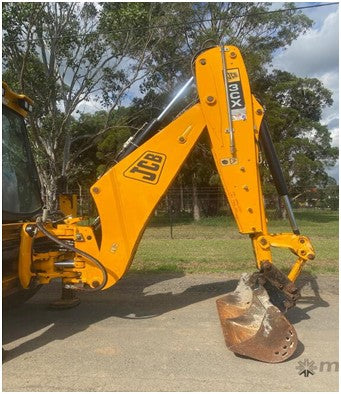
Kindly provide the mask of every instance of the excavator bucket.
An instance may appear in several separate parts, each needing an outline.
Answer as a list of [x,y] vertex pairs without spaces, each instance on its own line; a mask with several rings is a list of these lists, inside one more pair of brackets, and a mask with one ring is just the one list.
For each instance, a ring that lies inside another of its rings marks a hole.
[[265,362],[274,363],[282,362],[290,357],[294,352],[297,346],[297,335],[295,329],[280,310],[270,302],[268,294],[262,285],[258,284],[254,289],[250,284],[250,274],[243,274],[235,291],[228,294],[217,300],[217,306],[220,319],[226,344],[229,349],[235,353],[241,355]]

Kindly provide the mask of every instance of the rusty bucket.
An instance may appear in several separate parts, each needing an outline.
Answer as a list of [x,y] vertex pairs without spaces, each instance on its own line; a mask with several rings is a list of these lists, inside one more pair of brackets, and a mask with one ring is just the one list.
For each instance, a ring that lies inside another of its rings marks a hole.
[[243,274],[235,291],[228,294],[217,300],[217,306],[220,319],[226,344],[229,349],[235,353],[258,360],[271,363],[276,363],[281,362],[289,358],[295,352],[297,345],[297,335],[294,328],[281,311],[270,302],[268,294],[262,285],[258,284],[254,289],[250,284],[250,274]]

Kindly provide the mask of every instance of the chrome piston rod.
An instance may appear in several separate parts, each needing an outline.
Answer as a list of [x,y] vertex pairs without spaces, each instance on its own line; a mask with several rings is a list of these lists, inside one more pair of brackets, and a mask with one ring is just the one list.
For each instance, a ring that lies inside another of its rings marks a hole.
[[124,145],[123,149],[119,152],[114,161],[117,163],[137,148],[154,135],[156,134],[160,127],[162,120],[169,111],[173,106],[174,104],[184,92],[194,81],[193,75],[178,92],[170,102],[159,115],[158,117],[154,119],[145,127],[137,132],[134,136],[129,138]]

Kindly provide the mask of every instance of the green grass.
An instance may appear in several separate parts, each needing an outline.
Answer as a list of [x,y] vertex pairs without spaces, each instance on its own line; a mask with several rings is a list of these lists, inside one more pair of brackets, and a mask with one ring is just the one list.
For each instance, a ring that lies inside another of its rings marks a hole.
[[[186,218],[182,221],[176,220],[173,227],[173,238],[171,240],[169,222],[166,217],[159,219],[155,218],[145,232],[131,267],[132,271],[177,272],[195,273],[208,272],[234,272],[249,271],[253,269],[255,265],[251,243],[248,236],[239,234],[232,217],[215,217],[213,218],[205,218],[196,223]],[[338,213],[333,211],[300,211],[295,214],[302,234],[308,236],[311,240],[316,252],[316,259],[305,266],[305,272],[337,274],[338,270]],[[273,261],[279,269],[287,271],[295,260],[295,256],[289,251],[285,250],[273,249]],[[290,228],[286,220],[269,220],[269,230],[275,233],[290,232]]]

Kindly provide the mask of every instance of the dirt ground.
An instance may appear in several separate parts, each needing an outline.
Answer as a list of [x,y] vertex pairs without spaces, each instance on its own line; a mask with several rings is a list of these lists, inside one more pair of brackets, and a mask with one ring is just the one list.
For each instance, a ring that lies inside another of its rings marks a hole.
[[[3,391],[338,391],[338,293],[338,278],[329,276],[307,276],[302,280],[306,282],[299,305],[288,313],[289,320],[294,324],[300,341],[296,352],[292,358],[281,364],[268,364],[237,356],[226,349],[221,330],[214,300],[236,287],[237,278],[220,274],[200,275],[167,274],[129,274],[114,287],[98,294],[81,294],[82,303],[74,309],[53,312],[47,308],[49,302],[57,298],[59,294],[59,284],[55,283],[40,290],[31,300],[19,307],[4,311],[3,330],[4,361],[3,368]],[[314,374],[299,375],[302,365],[309,365]]]

